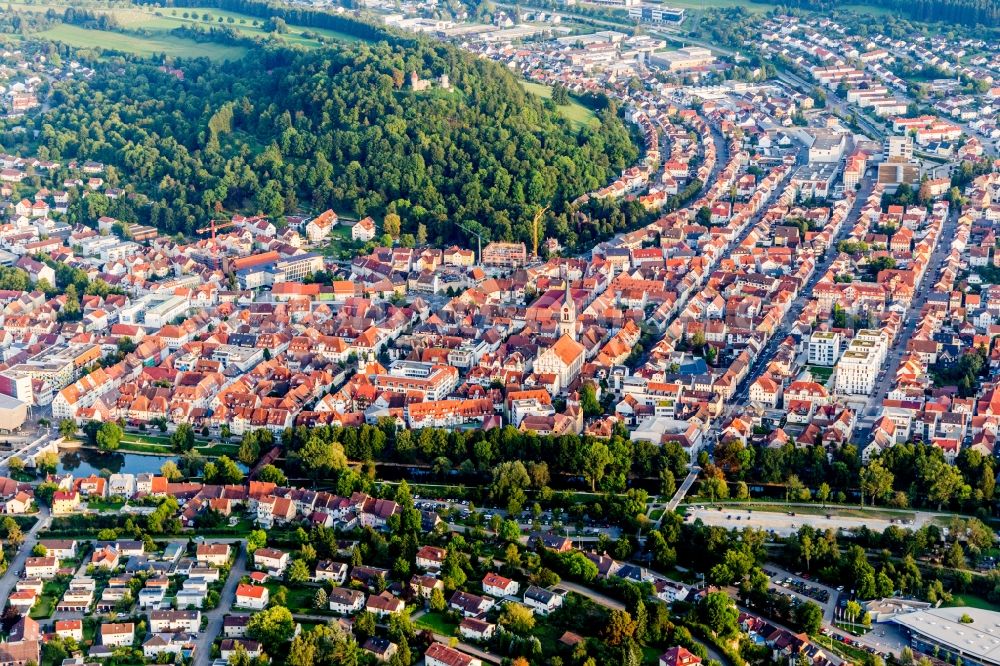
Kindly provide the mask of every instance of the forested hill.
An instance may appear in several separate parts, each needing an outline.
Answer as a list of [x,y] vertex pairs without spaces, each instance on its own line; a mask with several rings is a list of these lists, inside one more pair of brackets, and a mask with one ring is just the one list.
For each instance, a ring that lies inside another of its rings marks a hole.
[[[403,231],[449,242],[462,236],[455,223],[481,224],[492,238],[529,239],[528,222],[539,204],[560,204],[603,184],[637,156],[628,131],[613,112],[602,112],[600,127],[575,129],[523,89],[507,69],[442,44],[421,40],[393,40],[399,42],[332,46],[310,51],[261,46],[239,61],[217,66],[201,60],[181,63],[182,79],[152,63],[117,60],[100,65],[93,80],[67,83],[56,95],[52,111],[36,120],[49,159],[93,159],[116,166],[122,183],[149,197],[151,206],[115,204],[116,213],[172,231],[189,233],[221,210],[289,214],[301,208],[320,210],[330,207],[363,215],[395,210],[402,217]],[[411,71],[434,84],[427,90],[414,92],[409,84]],[[437,76],[448,75],[451,89],[438,87]]]
[[[864,4],[891,10],[909,18],[922,21],[940,21],[971,26],[983,26],[994,29],[1000,26],[1000,0],[864,0]],[[838,0],[754,0],[758,2],[819,11],[829,11],[838,8],[842,3]]]

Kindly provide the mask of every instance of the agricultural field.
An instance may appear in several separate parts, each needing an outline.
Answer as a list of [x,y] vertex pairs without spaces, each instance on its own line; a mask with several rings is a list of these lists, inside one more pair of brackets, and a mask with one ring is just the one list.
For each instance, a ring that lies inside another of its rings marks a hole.
[[[154,10],[141,8],[110,11],[124,27],[147,29],[172,29],[177,27],[199,25],[206,27],[213,25],[226,25],[250,36],[261,37],[271,34],[262,28],[263,21],[239,13],[207,8],[168,8]],[[290,44],[312,47],[320,46],[320,41],[308,35],[316,35],[333,40],[347,42],[361,41],[358,37],[327,29],[288,25],[288,32],[276,36]]]
[[669,5],[684,8],[690,11],[720,8],[726,8],[741,7],[752,13],[765,13],[772,7],[766,4],[751,2],[747,0],[672,0]]
[[[567,105],[557,105],[558,113],[575,125],[580,126],[585,125],[592,126],[596,126],[599,122],[594,111],[571,97],[571,102]],[[533,94],[546,99],[551,98],[552,92],[551,87],[538,83],[525,81],[521,84],[527,91]]]
[[872,6],[863,4],[856,4],[852,3],[850,4],[839,5],[838,9],[863,14],[867,14],[878,17],[885,17],[899,14],[885,7]]
[[[37,33],[36,36],[64,43],[78,48],[106,48],[146,56],[160,53],[174,57],[206,57],[218,61],[238,59],[247,53],[245,47],[201,42],[171,35],[171,31],[180,27],[199,27],[226,26],[250,37],[263,37],[272,35],[288,44],[308,48],[316,48],[322,44],[320,38],[344,42],[357,42],[359,38],[332,30],[288,25],[288,31],[277,35],[263,29],[263,20],[238,13],[210,8],[164,8],[126,7],[116,8],[82,5],[88,9],[113,16],[124,30],[137,32],[132,35],[68,25],[62,25]],[[11,3],[10,7],[16,11],[41,12],[51,9],[61,13],[69,6],[65,3],[54,2],[42,4]]]
[[146,37],[131,36],[116,32],[87,29],[81,27],[68,25],[61,25],[35,34],[35,36],[79,48],[98,48],[116,50],[142,56],[150,56],[161,53],[173,57],[205,57],[217,61],[234,60],[243,57],[248,49],[244,47],[199,42],[173,36],[165,32],[161,35]]

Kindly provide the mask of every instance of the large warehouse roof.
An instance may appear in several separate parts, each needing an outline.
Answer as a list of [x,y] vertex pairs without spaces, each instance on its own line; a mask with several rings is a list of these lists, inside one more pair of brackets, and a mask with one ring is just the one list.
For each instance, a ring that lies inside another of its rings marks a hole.
[[[947,647],[956,652],[961,652],[982,663],[1000,665],[1000,612],[991,611],[968,607],[953,607],[951,608],[934,608],[896,616],[893,621],[932,642]],[[972,619],[972,623],[964,623],[960,621],[964,614]]]

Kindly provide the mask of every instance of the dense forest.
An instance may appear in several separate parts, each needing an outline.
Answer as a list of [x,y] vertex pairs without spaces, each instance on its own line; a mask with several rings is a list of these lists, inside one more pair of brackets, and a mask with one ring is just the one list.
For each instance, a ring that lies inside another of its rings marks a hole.
[[[97,75],[89,81],[68,82],[56,91],[52,111],[36,120],[43,155],[50,159],[93,159],[116,166],[123,186],[145,196],[134,199],[135,218],[170,232],[188,233],[221,211],[261,212],[275,217],[301,210],[335,209],[360,215],[399,213],[404,233],[446,242],[464,237],[456,222],[494,239],[529,239],[529,221],[540,206],[552,205],[548,234],[572,241],[577,238],[564,203],[606,183],[638,155],[632,137],[612,106],[601,111],[599,126],[576,129],[558,115],[552,106],[525,92],[513,75],[498,65],[438,43],[383,34],[384,42],[329,46],[311,52],[263,44],[241,61],[217,65],[202,60],[182,62],[183,78],[164,71],[157,64],[124,58],[97,65]],[[412,73],[433,83],[429,90],[414,91],[409,82]],[[596,219],[596,227],[623,226],[627,220],[619,213],[609,226]],[[439,85],[441,75],[448,75],[450,89]]]
[[[1000,24],[1000,1],[992,0],[866,0],[866,4],[887,9],[915,20],[924,21],[938,21],[973,26],[995,27]],[[836,0],[753,0],[788,7],[827,12],[837,9],[841,3]]]

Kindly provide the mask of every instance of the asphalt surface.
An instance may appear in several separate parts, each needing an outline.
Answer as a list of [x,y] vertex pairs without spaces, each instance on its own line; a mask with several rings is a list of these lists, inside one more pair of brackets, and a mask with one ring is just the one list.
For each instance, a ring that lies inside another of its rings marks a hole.
[[863,414],[867,417],[874,416],[884,397],[892,387],[901,361],[905,353],[907,344],[912,338],[920,318],[920,310],[926,302],[926,294],[930,293],[950,252],[950,244],[956,233],[958,214],[957,208],[953,207],[945,221],[936,240],[936,244],[924,274],[914,290],[914,298],[905,314],[904,326],[893,342],[893,346],[889,349],[883,371],[882,379],[878,381],[874,392],[869,396]]
[[[827,250],[823,259],[817,262],[812,275],[796,297],[782,320],[780,327],[768,342],[734,397],[727,405],[725,415],[727,416],[737,409],[746,406],[749,401],[749,388],[757,378],[761,375],[775,355],[779,346],[801,313],[806,303],[812,299],[813,289],[820,279],[829,269],[838,255],[836,247],[839,242],[846,239],[859,218],[862,205],[874,188],[874,180],[866,179],[861,190],[857,194],[853,207],[841,224],[838,233]],[[725,417],[717,420],[720,425],[726,421]]]
[[[863,525],[876,532],[881,532],[894,523],[885,517],[866,516],[862,518],[838,516],[835,509],[831,509],[830,518],[823,514],[802,514],[790,509],[794,516],[785,513],[769,512],[757,510],[750,511],[732,506],[723,506],[721,511],[717,508],[704,508],[688,507],[687,512],[689,522],[699,519],[706,525],[719,526],[729,529],[738,529],[751,527],[773,532],[781,536],[787,536],[798,531],[803,525],[808,525],[820,530],[856,529]],[[914,511],[912,524],[906,522],[905,527],[917,529],[935,519],[935,514]],[[901,524],[900,520],[896,519],[894,524]]]
[[[684,498],[687,492],[689,491],[701,470],[699,466],[693,466],[691,470],[680,486],[675,494],[671,499],[666,506],[666,512],[671,512],[675,511],[678,505]],[[662,520],[662,516],[657,522],[658,527],[661,519]]]
[[[820,606],[823,610],[824,623],[829,623],[833,622],[840,592],[835,589],[817,582],[811,579],[806,579],[790,571],[767,563],[764,568],[771,580],[771,588],[780,592],[789,594],[803,601],[812,601]],[[799,592],[792,588],[786,588],[779,583],[788,578],[817,590],[824,590],[828,595],[827,602],[822,602],[816,598]]]
[[238,552],[235,560],[220,596],[220,604],[215,608],[202,614],[208,620],[205,630],[199,633],[196,648],[196,658],[195,663],[199,666],[211,664],[211,650],[213,642],[221,635],[224,617],[230,613],[235,599],[236,588],[241,578],[248,573],[245,542],[241,540],[238,546]]
[[41,507],[34,526],[24,533],[25,540],[19,548],[16,555],[9,564],[7,570],[0,579],[0,599],[5,604],[17,582],[21,580],[26,561],[34,547],[38,542],[38,533],[49,524],[51,518],[48,507]]

